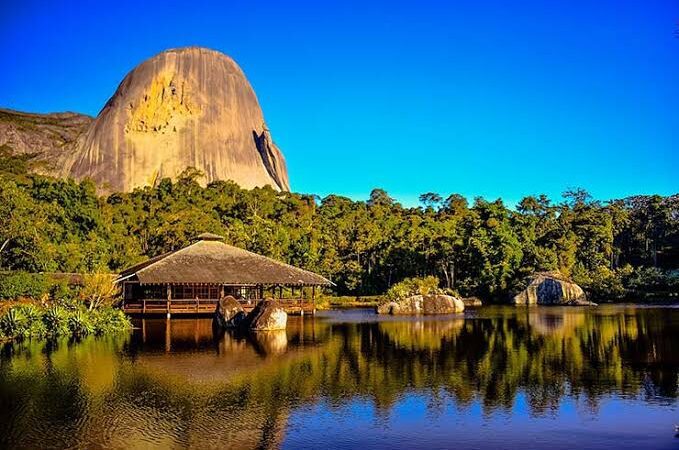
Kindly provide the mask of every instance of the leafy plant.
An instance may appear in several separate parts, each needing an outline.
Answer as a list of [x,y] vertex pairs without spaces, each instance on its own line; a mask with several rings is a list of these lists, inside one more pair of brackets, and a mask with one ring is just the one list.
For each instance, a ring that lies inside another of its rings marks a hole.
[[81,310],[77,310],[68,314],[68,328],[72,336],[85,336],[94,333],[94,327],[90,320],[89,316]]
[[66,335],[69,331],[69,316],[65,309],[59,306],[52,306],[45,311],[42,317],[46,329],[46,333],[52,335]]

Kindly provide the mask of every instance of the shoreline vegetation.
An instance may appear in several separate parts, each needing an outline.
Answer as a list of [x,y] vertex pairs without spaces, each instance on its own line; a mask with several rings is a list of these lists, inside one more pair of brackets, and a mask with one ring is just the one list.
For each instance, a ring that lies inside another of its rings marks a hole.
[[119,296],[110,274],[85,274],[77,276],[72,274],[68,277],[22,272],[0,272],[0,342],[27,338],[52,339],[60,337],[81,338],[90,335],[101,335],[129,331],[132,327],[130,319],[117,307]]
[[[418,207],[404,207],[381,189],[374,189],[365,202],[336,195],[318,196],[275,191],[269,187],[246,190],[227,180],[201,185],[202,173],[190,167],[175,180],[161,179],[154,186],[100,197],[92,180],[57,179],[35,173],[38,168],[31,155],[13,155],[6,146],[0,152],[0,270],[16,277],[0,298],[11,299],[26,297],[37,301],[37,308],[61,306],[59,292],[28,292],[36,287],[16,281],[27,273],[112,274],[141,261],[187,245],[198,233],[209,232],[224,236],[227,243],[321,274],[336,285],[326,293],[320,307],[373,306],[394,284],[409,278],[435,277],[439,288],[460,298],[479,297],[485,304],[506,302],[531,273],[555,271],[581,286],[591,300],[601,302],[657,302],[679,298],[679,196],[639,196],[607,201],[594,200],[584,189],[567,190],[558,203],[542,195],[525,197],[512,209],[500,199],[475,198],[471,203],[459,194],[422,193]],[[76,294],[83,312],[110,307],[114,304],[91,307],[93,297]]]

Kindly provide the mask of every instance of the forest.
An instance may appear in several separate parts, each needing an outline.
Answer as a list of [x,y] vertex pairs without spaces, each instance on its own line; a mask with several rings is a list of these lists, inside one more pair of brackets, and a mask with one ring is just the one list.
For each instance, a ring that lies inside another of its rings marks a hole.
[[511,208],[500,199],[491,200],[478,197],[471,200],[457,194],[424,193],[420,197],[420,207],[405,207],[381,189],[374,189],[364,202],[337,195],[319,196],[275,191],[269,187],[246,190],[229,181],[213,182],[202,188],[198,170],[188,168],[174,181],[162,179],[155,186],[98,197],[95,184],[88,180],[57,179],[35,174],[36,164],[30,156],[12,156],[7,149],[0,149],[0,271],[103,273],[113,273],[142,260],[186,245],[202,231],[223,235],[228,243],[323,274],[335,283],[332,295],[381,295],[395,283],[408,277],[437,276],[441,286],[465,296],[477,296],[487,301],[502,301],[532,272],[557,270],[582,285],[594,299],[613,301],[670,298],[679,293],[679,196],[640,196],[604,201],[594,199],[583,189],[568,190],[556,201],[543,195],[527,196]]

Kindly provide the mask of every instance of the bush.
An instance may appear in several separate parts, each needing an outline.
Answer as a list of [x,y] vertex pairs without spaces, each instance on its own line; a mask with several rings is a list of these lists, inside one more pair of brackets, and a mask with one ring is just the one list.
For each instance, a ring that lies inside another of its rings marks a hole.
[[16,299],[21,297],[25,297],[37,299],[49,294],[50,286],[49,282],[44,274],[23,272],[10,272],[6,273],[0,273],[0,299]]
[[52,306],[44,311],[42,318],[42,322],[44,323],[46,330],[46,334],[53,335],[66,335],[69,331],[69,319],[67,311],[63,308],[59,306]]
[[640,267],[631,272],[626,278],[626,286],[637,295],[648,296],[670,295],[679,293],[679,271],[665,271],[659,268],[645,267]]
[[0,320],[0,333],[6,337],[25,337],[27,326],[26,318],[18,308],[12,308],[6,312]]
[[91,317],[85,312],[81,310],[77,310],[68,314],[68,328],[71,334],[71,335],[80,337],[81,336],[85,336],[94,333],[94,328],[91,322]]
[[627,267],[613,271],[605,267],[601,267],[590,273],[584,274],[577,272],[574,275],[574,281],[586,290],[590,297],[595,300],[621,300],[627,296],[628,292],[623,283],[623,277],[629,273]]
[[93,329],[93,333],[99,335],[129,330],[131,327],[131,323],[126,315],[120,309],[106,308],[95,310],[90,313],[91,317],[91,321]]
[[54,306],[47,308],[30,304],[17,304],[9,308],[0,318],[0,337],[10,339],[19,338],[38,337],[75,336],[80,337],[93,334],[99,335],[131,330],[131,323],[122,310],[110,308],[97,309],[91,311],[82,307],[70,310],[61,306]]
[[400,282],[393,285],[387,292],[386,296],[391,300],[395,300],[405,298],[414,295],[424,295],[443,292],[439,288],[439,282],[438,277],[430,276],[419,278],[415,277],[411,278],[406,278]]

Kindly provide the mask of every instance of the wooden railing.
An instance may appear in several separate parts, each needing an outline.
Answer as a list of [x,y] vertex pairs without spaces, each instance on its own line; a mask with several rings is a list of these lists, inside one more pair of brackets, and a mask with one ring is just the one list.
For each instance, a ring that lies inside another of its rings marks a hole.
[[[165,299],[142,299],[140,300],[124,300],[123,307],[124,312],[131,314],[214,314],[219,299],[172,299],[169,301]],[[277,299],[289,314],[313,314],[315,311],[314,303],[309,299]],[[245,312],[251,311],[260,300],[258,299],[252,299],[248,300],[238,300]]]

